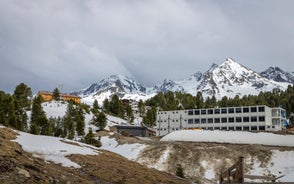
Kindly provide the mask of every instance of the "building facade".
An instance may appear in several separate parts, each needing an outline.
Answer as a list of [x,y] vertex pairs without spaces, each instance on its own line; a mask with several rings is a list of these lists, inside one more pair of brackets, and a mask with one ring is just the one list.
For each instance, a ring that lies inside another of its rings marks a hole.
[[[60,96],[60,100],[69,101],[74,101],[76,103],[80,104],[81,98],[78,96],[66,94],[62,94],[61,92]],[[42,97],[44,101],[52,101],[53,99],[53,93],[51,92],[43,91],[39,91],[37,95]]]
[[174,131],[185,129],[194,129],[217,130],[225,130],[248,131],[277,131],[281,130],[284,126],[286,119],[286,111],[282,108],[271,108],[262,104],[261,106],[228,107],[222,108],[196,109],[181,110],[167,111],[161,111],[157,112],[156,124],[156,135],[161,136],[165,135]]

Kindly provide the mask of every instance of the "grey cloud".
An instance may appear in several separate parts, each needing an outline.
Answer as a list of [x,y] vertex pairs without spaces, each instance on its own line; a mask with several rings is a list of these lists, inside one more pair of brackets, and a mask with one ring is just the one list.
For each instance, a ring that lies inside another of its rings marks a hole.
[[163,80],[164,78],[181,79],[197,71],[206,71],[213,62],[220,64],[227,57],[232,57],[242,64],[259,71],[263,70],[270,66],[278,66],[289,71],[294,71],[293,57],[294,41],[294,24],[291,19],[294,15],[292,9],[294,1],[215,1],[189,1],[163,1],[154,0],[146,1],[134,1],[130,0],[120,1],[77,0],[43,1],[28,0],[24,1],[8,1],[2,0],[0,4],[0,89],[9,91],[13,90],[17,82],[21,80],[28,83],[35,91],[40,89],[51,90],[60,84],[64,84],[64,90],[68,91],[82,88],[111,74],[124,74],[135,78],[143,84],[152,85]]

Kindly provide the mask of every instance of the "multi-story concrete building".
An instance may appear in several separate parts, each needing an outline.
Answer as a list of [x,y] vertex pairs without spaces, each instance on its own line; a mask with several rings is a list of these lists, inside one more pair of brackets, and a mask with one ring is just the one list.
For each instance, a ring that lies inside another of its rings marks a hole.
[[282,108],[271,108],[262,104],[261,106],[228,107],[222,108],[196,109],[181,110],[167,111],[161,111],[157,112],[157,117],[156,121],[157,125],[156,130],[156,136],[162,136],[174,131],[185,129],[194,129],[217,130],[258,131],[277,131],[281,130],[284,126],[286,119],[286,111]]

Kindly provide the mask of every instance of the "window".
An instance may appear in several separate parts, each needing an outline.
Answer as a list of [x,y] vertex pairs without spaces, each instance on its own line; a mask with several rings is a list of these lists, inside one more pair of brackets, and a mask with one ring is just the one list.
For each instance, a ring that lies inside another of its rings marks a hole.
[[200,120],[198,119],[196,119],[194,120],[195,124],[199,124]]
[[230,108],[228,109],[229,113],[234,113],[234,108]]
[[214,114],[220,114],[220,109],[214,109]]
[[213,109],[208,109],[208,114],[213,114]]
[[227,122],[227,118],[221,118],[221,122],[224,123],[226,123]]
[[188,124],[193,124],[193,119],[188,119]]
[[226,109],[221,109],[221,114],[226,114],[227,113],[227,109],[225,108]]
[[251,107],[251,112],[257,112],[257,107]]
[[251,126],[251,130],[257,130],[257,126]]
[[199,110],[195,110],[195,115],[199,115],[200,114]]
[[236,108],[236,113],[242,113],[242,108]]
[[189,110],[188,113],[188,115],[193,115],[193,111],[191,110]]
[[243,107],[243,113],[248,113],[249,112],[249,108],[247,107]]
[[236,130],[242,130],[242,127],[238,126],[237,125]]
[[242,123],[242,118],[240,117],[236,117],[236,122],[240,123],[241,121]]
[[234,122],[234,117],[229,117],[229,122],[232,123]]
[[227,127],[221,127],[221,130],[227,130]]
[[243,122],[249,122],[249,117],[243,117]]
[[249,126],[245,126],[244,125],[243,130],[249,130]]
[[214,123],[220,123],[220,118],[214,118]]
[[229,127],[229,130],[234,130],[234,127]]
[[204,124],[206,123],[206,119],[201,119],[201,123]]
[[264,122],[265,120],[265,116],[259,116],[259,122]]
[[264,106],[260,106],[259,108],[258,106],[258,111],[260,112],[264,112],[265,111],[265,107]]
[[204,109],[202,110],[201,111],[201,115],[205,115],[206,114],[206,110]]
[[252,116],[251,118],[251,122],[257,122],[257,117],[256,116]]
[[265,130],[265,126],[259,126],[259,130]]
[[208,118],[207,122],[208,120],[208,123],[213,123],[213,118]]

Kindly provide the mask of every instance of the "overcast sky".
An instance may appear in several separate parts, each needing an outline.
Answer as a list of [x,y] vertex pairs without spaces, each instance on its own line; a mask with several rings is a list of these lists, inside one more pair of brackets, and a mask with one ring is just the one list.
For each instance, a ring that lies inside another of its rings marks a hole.
[[206,72],[213,63],[222,64],[228,56],[240,63],[259,72],[264,70],[271,66],[278,66],[287,71],[294,71],[294,1],[278,0],[274,1],[268,0],[188,0],[103,0],[0,0],[0,90],[12,93],[18,83],[23,82],[30,86],[34,92],[41,90],[52,90],[62,84],[64,92],[81,89],[112,74],[122,74],[133,78],[144,85],[151,86],[160,82],[166,78],[176,80],[183,79],[198,71]]

